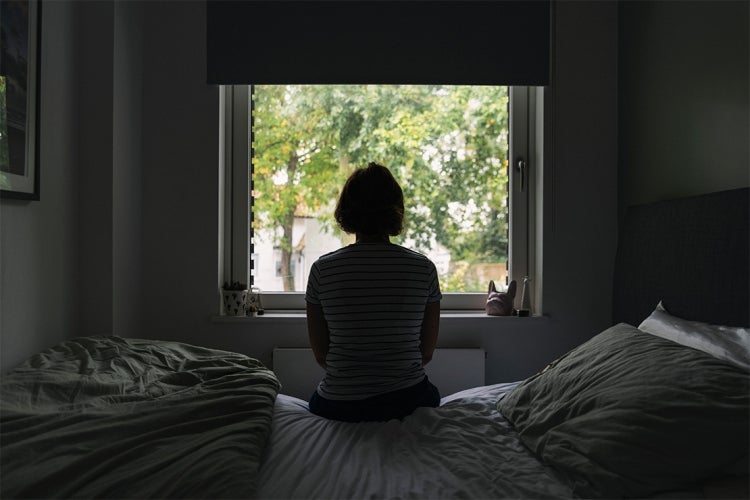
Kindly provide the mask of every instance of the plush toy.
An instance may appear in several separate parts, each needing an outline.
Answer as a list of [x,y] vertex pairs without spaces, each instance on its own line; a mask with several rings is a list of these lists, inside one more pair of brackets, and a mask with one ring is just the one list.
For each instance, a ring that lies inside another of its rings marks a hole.
[[488,295],[486,305],[485,307],[487,315],[498,316],[508,316],[512,314],[513,310],[513,304],[516,292],[516,280],[511,281],[506,292],[498,292],[492,279],[489,284]]

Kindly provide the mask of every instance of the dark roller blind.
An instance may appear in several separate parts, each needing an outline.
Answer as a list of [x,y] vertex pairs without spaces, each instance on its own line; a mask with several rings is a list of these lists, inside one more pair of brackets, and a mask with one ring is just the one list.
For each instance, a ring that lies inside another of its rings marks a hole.
[[451,84],[496,85],[546,85],[549,81],[549,1],[355,1],[269,1],[207,0],[207,81],[216,84]]

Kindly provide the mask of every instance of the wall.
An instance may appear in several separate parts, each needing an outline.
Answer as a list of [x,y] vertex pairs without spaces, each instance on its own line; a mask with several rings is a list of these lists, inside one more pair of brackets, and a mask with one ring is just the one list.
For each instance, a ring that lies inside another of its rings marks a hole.
[[[5,371],[29,355],[73,335],[110,331],[123,335],[168,338],[242,351],[269,363],[273,346],[306,346],[304,318],[224,322],[211,320],[219,306],[218,283],[218,88],[205,84],[205,6],[203,2],[112,2],[44,2],[41,86],[41,202],[1,201],[0,208],[0,371]],[[488,350],[488,382],[520,378],[609,324],[612,271],[617,215],[627,204],[748,185],[748,2],[690,2],[558,2],[555,15],[553,84],[548,96],[549,109],[547,161],[542,183],[545,191],[544,226],[541,230],[545,318],[444,318],[439,346],[480,346]]]
[[[49,321],[49,329],[32,328],[40,334],[38,342],[19,345],[3,367],[76,331],[83,334],[111,331],[123,335],[176,340],[244,352],[270,364],[273,347],[308,346],[304,317],[237,321],[213,319],[219,308],[218,280],[219,224],[219,88],[205,84],[205,2],[149,2],[128,7],[129,1],[101,6],[89,1],[75,5],[89,30],[79,36],[87,43],[75,54],[95,61],[72,61],[66,72],[81,89],[81,107],[45,120],[62,120],[58,127],[73,135],[71,142],[90,149],[81,152],[81,171],[68,182],[81,187],[37,218],[51,228],[62,222],[81,228],[64,247],[70,260],[64,275],[54,276],[52,297],[57,301],[80,295],[80,324]],[[610,321],[611,278],[616,236],[617,152],[616,95],[617,5],[610,2],[562,2],[556,6],[554,82],[548,101],[551,118],[546,133],[551,139],[543,180],[545,200],[541,247],[545,266],[544,299],[546,318],[447,317],[442,320],[439,347],[483,347],[488,351],[487,383],[517,379],[532,374],[552,359],[607,326]],[[15,342],[27,329],[15,322],[3,332],[3,344]],[[51,243],[25,237],[19,251],[40,252]],[[30,314],[34,304],[28,293],[17,306]],[[9,295],[6,283],[16,283],[20,276],[3,277],[3,302]],[[60,22],[73,38],[73,20],[63,18]],[[100,282],[103,297],[83,287]],[[25,264],[29,271],[44,263],[38,257]],[[3,226],[3,240],[18,233]],[[103,217],[90,213],[101,202]],[[75,306],[63,309],[74,317]],[[90,81],[103,88],[90,89]]]
[[[543,231],[545,311],[549,317],[528,319],[479,317],[443,318],[439,347],[484,347],[488,352],[487,382],[518,379],[533,373],[555,357],[610,324],[611,281],[616,235],[616,77],[617,5],[609,2],[563,2],[557,6],[556,47],[551,131],[555,137],[546,187],[552,194],[545,208],[550,224]],[[219,305],[217,279],[219,184],[217,171],[219,107],[218,88],[205,84],[205,4],[197,2],[151,2],[148,7],[144,29],[144,74],[149,75],[144,89],[143,236],[143,335],[153,338],[173,339],[244,352],[270,364],[272,348],[308,346],[304,318],[212,321]]]
[[76,70],[79,55],[76,49],[74,5],[66,1],[43,3],[42,17],[40,105],[43,112],[40,121],[40,201],[0,200],[0,372],[6,371],[33,353],[75,334],[79,325],[78,252],[79,248],[78,197],[78,133],[71,117],[75,117],[78,101]]
[[218,185],[219,129],[219,89],[205,83],[205,2],[162,2],[148,2],[143,28],[144,42],[143,72],[146,76],[143,92],[143,242],[143,309],[144,333],[155,338],[179,338],[195,343],[217,343],[210,318],[219,308],[218,273],[219,190]]
[[140,332],[141,195],[142,81],[141,61],[143,4],[136,2],[74,2],[60,1],[43,3],[40,160],[41,164],[41,200],[37,202],[2,201],[0,208],[1,239],[0,288],[2,361],[0,371],[8,370],[33,353],[76,335],[113,334],[136,337]]
[[143,23],[144,6],[141,2],[130,1],[114,3],[113,35],[114,53],[112,68],[113,117],[111,162],[112,182],[112,251],[111,255],[112,291],[112,332],[123,337],[138,336],[141,330],[142,314],[141,294],[142,258],[142,210],[143,102],[143,71],[142,67],[143,39],[140,29]]
[[750,40],[748,34],[748,2],[699,1],[627,2],[619,4],[619,172],[620,210],[628,205],[741,187],[750,185],[749,113],[748,70]]
[[80,230],[79,235],[79,278],[77,286],[81,299],[80,324],[80,335],[112,333],[113,287],[112,260],[113,244],[112,235],[115,224],[113,217],[113,185],[112,150],[114,137],[113,122],[113,77],[112,64],[115,47],[112,32],[115,4],[111,2],[75,2],[75,9],[78,41],[77,52],[80,58],[76,69],[78,76],[76,82],[80,100],[74,116],[77,120],[76,138],[79,142],[78,213]]
[[79,291],[81,295],[81,335],[114,334],[122,336],[138,336],[141,328],[141,194],[143,97],[142,92],[143,81],[142,62],[143,42],[140,28],[143,22],[143,2],[76,2],[79,43],[79,90],[82,94],[78,110],[80,151],[79,201],[80,243],[80,270]]

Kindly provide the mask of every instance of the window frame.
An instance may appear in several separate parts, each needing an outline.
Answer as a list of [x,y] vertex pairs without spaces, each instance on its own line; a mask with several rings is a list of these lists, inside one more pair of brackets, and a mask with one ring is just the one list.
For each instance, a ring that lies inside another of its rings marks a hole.
[[[252,266],[252,201],[250,196],[252,188],[250,148],[251,142],[250,105],[251,85],[220,85],[219,207],[219,283],[237,281],[248,283]],[[540,224],[536,203],[541,169],[541,155],[542,87],[509,86],[508,195],[509,216],[508,233],[508,280],[516,280],[518,287],[515,304],[520,305],[524,277],[536,275],[535,271],[540,264],[535,238]],[[443,292],[442,311],[484,312],[487,292],[464,293],[456,292]],[[279,292],[262,292],[262,302],[265,310],[301,311],[305,310],[304,291]],[[531,297],[540,297],[541,279],[532,279],[529,284]],[[540,304],[536,304],[533,314],[541,314]]]

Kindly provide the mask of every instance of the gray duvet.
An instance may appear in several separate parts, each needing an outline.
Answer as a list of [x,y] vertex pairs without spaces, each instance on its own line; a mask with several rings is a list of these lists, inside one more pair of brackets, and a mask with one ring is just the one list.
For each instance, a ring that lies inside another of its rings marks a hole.
[[668,491],[691,489],[715,480],[742,476],[747,485],[747,458],[750,435],[750,378],[747,372],[701,351],[647,333],[627,324],[618,324],[606,330],[554,362],[548,369],[526,381],[499,401],[498,409],[514,426],[524,443],[544,462],[559,471],[573,487],[576,495],[599,498],[645,497]]
[[0,389],[0,497],[5,498],[31,497],[168,498],[244,498],[254,496],[261,453],[269,434],[275,397],[280,387],[275,375],[254,359],[238,354],[176,343],[105,337],[77,338],[34,356],[1,379]]

